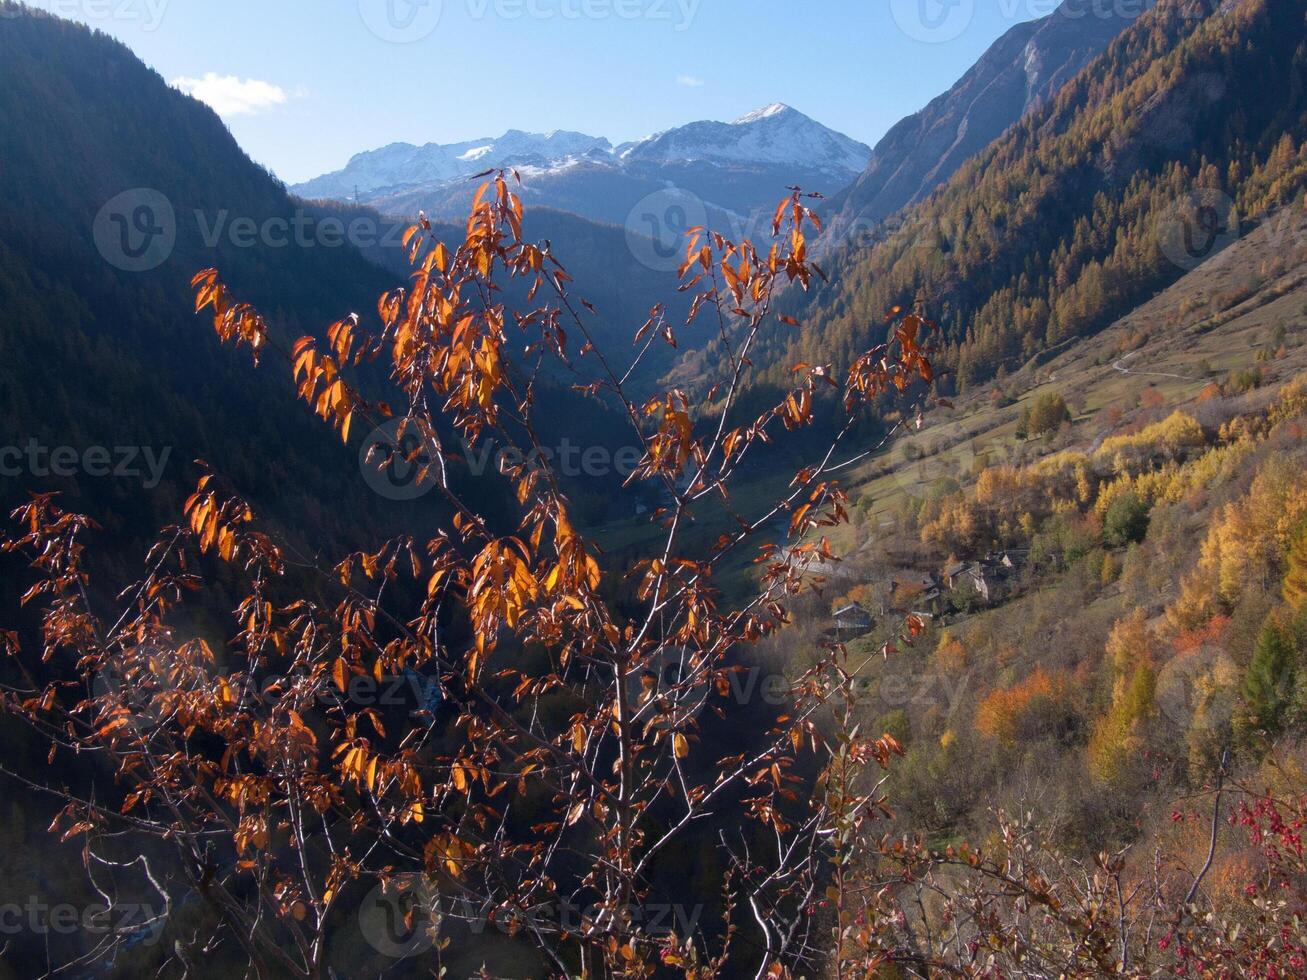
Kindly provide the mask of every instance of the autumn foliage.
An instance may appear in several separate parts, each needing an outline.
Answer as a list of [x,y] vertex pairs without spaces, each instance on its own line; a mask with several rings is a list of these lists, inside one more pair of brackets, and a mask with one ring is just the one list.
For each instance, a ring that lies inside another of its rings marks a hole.
[[[715,320],[730,350],[708,411],[675,388],[637,401],[590,338],[590,309],[549,247],[522,238],[523,207],[506,174],[493,174],[476,197],[463,242],[451,247],[422,219],[404,238],[415,268],[410,283],[379,298],[375,325],[357,312],[289,344],[211,268],[194,276],[196,306],[223,341],[284,372],[308,410],[350,443],[364,427],[397,433],[368,463],[386,467],[401,453],[435,485],[447,522],[430,540],[401,536],[326,562],[281,542],[223,474],[208,472],[146,559],[144,576],[111,605],[87,568],[96,525],[44,494],[22,508],[4,550],[27,556],[37,580],[23,600],[41,611],[43,633],[31,653],[12,644],[32,683],[5,707],[49,739],[51,761],[84,752],[104,760],[116,789],[108,796],[67,791],[57,830],[80,843],[89,868],[117,833],[138,834],[180,869],[205,906],[203,942],[237,948],[256,975],[326,976],[332,932],[370,889],[437,896],[425,919],[450,925],[469,907],[493,921],[511,922],[551,975],[717,976],[729,958],[777,978],[822,959],[811,911],[830,877],[841,821],[873,819],[881,807],[872,777],[899,748],[892,738],[821,726],[827,700],[849,690],[837,645],[793,684],[791,704],[752,733],[745,753],[724,752],[700,738],[700,710],[727,716],[742,649],[787,624],[786,600],[812,585],[811,563],[836,560],[821,530],[846,518],[836,470],[865,451],[845,446],[863,406],[919,394],[932,379],[928,321],[895,309],[891,340],[859,357],[842,380],[826,366],[798,365],[794,387],[762,415],[740,419],[736,401],[781,288],[807,288],[820,273],[807,257],[806,230],[818,221],[797,189],[779,203],[767,248],[693,228],[680,272],[692,312]],[[563,484],[548,464],[505,467],[519,510],[511,527],[487,517],[447,474],[453,441],[540,448],[533,417],[536,385],[549,364],[572,373],[576,394],[609,402],[625,415],[642,455],[632,479],[662,492],[646,557],[615,569],[576,522]],[[689,935],[646,929],[660,865],[710,823],[724,852],[718,925]],[[783,432],[810,427],[818,410],[843,414],[831,443],[796,473],[786,496],[751,514],[736,510],[729,487],[742,465]],[[354,697],[358,685],[412,674],[438,691],[439,712],[395,713]],[[713,579],[728,558],[747,548],[759,572],[755,595],[726,605]],[[195,627],[217,596],[234,587],[241,594],[224,631]],[[686,533],[710,505],[730,515],[706,550]],[[635,334],[637,346],[672,341],[674,330],[659,307]],[[502,297],[505,280],[524,282],[535,308],[511,310]],[[372,361],[389,367],[388,401],[364,391]],[[589,910],[579,926],[536,914],[564,903]],[[781,516],[788,532],[782,545],[763,533]],[[437,962],[451,939],[432,937]],[[731,918],[747,902],[747,925]]]
[[978,706],[975,722],[977,730],[984,735],[1009,744],[1054,720],[1057,713],[1065,708],[1068,697],[1067,679],[1039,668],[1009,688],[999,688],[990,693]]

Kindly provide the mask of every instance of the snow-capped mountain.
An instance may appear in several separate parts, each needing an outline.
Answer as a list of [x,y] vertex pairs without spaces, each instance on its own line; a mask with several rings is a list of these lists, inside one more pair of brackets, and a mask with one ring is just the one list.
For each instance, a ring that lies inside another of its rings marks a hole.
[[293,192],[305,198],[353,199],[356,193],[362,203],[406,189],[458,181],[491,168],[509,167],[546,170],[564,167],[576,160],[591,157],[602,160],[612,159],[613,149],[608,140],[579,133],[559,131],[539,135],[511,129],[501,137],[476,139],[453,144],[430,143],[420,147],[400,142],[354,156],[343,170],[316,178],[292,188]]
[[791,183],[828,195],[850,184],[869,162],[871,148],[822,125],[789,106],[777,102],[731,122],[699,121],[615,147],[606,139],[573,132],[535,134],[512,130],[500,137],[421,146],[399,143],[357,155],[341,170],[290,188],[304,198],[348,200],[374,205],[389,213],[410,215],[422,208],[435,217],[455,217],[464,213],[472,191],[467,178],[492,168],[518,169],[528,203],[558,208],[598,220],[623,224],[639,201],[668,188],[684,191],[700,201],[709,214],[744,216],[770,211]]
[[866,167],[870,148],[824,126],[787,105],[776,103],[750,113],[730,123],[707,121],[695,122],[654,136],[623,148],[621,156],[626,161],[672,162],[709,162],[722,164],[759,163],[779,165],[800,164],[809,169],[828,169],[832,174],[857,173]]

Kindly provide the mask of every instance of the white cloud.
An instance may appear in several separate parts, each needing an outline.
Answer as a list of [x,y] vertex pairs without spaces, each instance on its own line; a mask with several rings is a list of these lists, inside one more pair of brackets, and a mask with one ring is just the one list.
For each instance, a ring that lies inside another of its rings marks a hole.
[[704,85],[704,81],[702,79],[689,75],[682,74],[677,77],[677,83],[682,86],[689,87],[700,87]]
[[271,83],[255,79],[241,79],[235,76],[222,76],[210,71],[203,78],[179,77],[172,82],[174,86],[208,104],[221,116],[252,115],[285,103],[289,97],[285,90]]

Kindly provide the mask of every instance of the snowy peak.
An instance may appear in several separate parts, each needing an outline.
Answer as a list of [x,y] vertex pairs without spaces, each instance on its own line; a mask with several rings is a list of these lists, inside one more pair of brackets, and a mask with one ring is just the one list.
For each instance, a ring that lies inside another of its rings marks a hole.
[[788,113],[793,113],[797,111],[783,103],[774,103],[765,107],[753,111],[733,121],[732,125],[745,125]]
[[519,130],[510,130],[492,144],[492,155],[507,159],[532,157],[559,161],[586,154],[597,149],[607,152],[612,148],[607,139],[569,131],[555,131],[545,134],[530,133]]
[[731,165],[740,164],[784,165],[830,173],[846,173],[852,178],[864,169],[870,157],[870,148],[821,124],[784,103],[775,103],[749,113],[730,123],[699,121],[659,134],[626,149],[624,159],[646,162],[702,162]]
[[532,174],[563,172],[583,163],[620,170],[635,166],[645,168],[669,164],[702,164],[731,167],[776,167],[793,170],[797,175],[818,172],[848,183],[868,165],[870,148],[826,127],[788,105],[777,102],[749,113],[731,122],[699,121],[614,148],[607,139],[569,131],[533,133],[512,129],[497,138],[480,138],[452,144],[430,143],[420,147],[401,142],[355,155],[343,169],[291,188],[302,197],[374,200],[411,189],[451,184],[488,169],[513,168]]
[[569,131],[557,131],[541,134],[510,130],[498,138],[482,138],[451,144],[430,143],[420,147],[403,142],[355,155],[342,170],[316,178],[293,188],[294,192],[306,198],[369,199],[382,194],[413,187],[448,183],[465,179],[487,169],[514,168],[533,171],[564,168],[582,159],[597,157],[605,160],[613,154],[611,145],[607,139]]

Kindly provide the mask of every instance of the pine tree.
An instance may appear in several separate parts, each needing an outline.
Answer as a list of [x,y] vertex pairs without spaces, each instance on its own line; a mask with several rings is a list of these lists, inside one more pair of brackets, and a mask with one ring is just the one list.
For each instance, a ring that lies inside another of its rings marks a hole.
[[1243,685],[1245,724],[1248,730],[1261,730],[1273,736],[1279,732],[1285,710],[1290,704],[1294,690],[1296,670],[1296,650],[1291,633],[1274,622],[1268,622],[1261,631]]
[[1305,522],[1293,536],[1287,557],[1287,570],[1282,586],[1283,594],[1286,602],[1295,609],[1302,608],[1307,601],[1307,522]]

